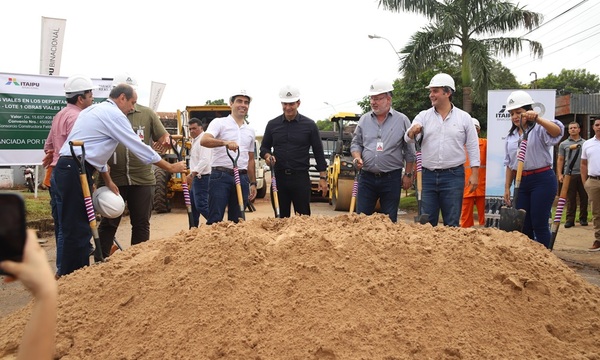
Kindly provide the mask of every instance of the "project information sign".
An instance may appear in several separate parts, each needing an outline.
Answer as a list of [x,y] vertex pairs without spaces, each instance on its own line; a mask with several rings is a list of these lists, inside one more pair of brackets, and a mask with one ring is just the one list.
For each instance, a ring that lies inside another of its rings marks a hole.
[[[55,114],[67,105],[63,88],[67,77],[0,73],[0,166],[32,164],[30,165],[39,165],[44,155],[43,148]],[[94,84],[99,87],[94,92],[94,102],[100,102],[107,98],[111,88],[111,80],[93,80]]]

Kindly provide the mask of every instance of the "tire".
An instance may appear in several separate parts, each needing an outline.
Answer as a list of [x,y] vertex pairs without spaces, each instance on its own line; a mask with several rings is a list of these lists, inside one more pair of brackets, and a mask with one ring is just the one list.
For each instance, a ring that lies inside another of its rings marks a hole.
[[26,184],[27,187],[30,192],[34,192],[35,190],[35,185],[33,180],[31,177],[27,179]]
[[153,205],[154,210],[158,213],[167,213],[171,211],[170,203],[167,194],[167,186],[170,178],[170,174],[167,171],[157,167],[154,168],[154,173],[156,181],[155,192],[154,194]]
[[260,198],[261,199],[265,197],[266,196],[267,188],[266,183],[264,183],[262,188],[258,189],[257,192],[256,198]]

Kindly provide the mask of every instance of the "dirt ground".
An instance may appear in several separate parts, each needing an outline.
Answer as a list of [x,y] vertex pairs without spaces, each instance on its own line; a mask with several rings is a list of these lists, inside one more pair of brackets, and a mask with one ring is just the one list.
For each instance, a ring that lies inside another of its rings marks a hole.
[[[328,203],[312,203],[313,216],[274,219],[268,200],[257,200],[257,212],[247,213],[247,221],[238,225],[227,223],[187,230],[187,214],[179,208],[168,214],[153,214],[151,242],[129,247],[129,220],[125,217],[116,237],[126,251],[116,253],[105,263],[94,265],[59,279],[59,314],[56,359],[460,359],[553,358],[568,359],[600,359],[600,343],[596,340],[600,325],[600,253],[586,252],[594,237],[591,226],[560,229],[553,253],[519,234],[510,234],[493,229],[456,229],[414,224],[412,214],[400,215],[399,224],[392,224],[384,215],[360,216],[331,211]],[[5,330],[0,338],[0,359],[13,358],[30,311],[29,296],[18,283],[0,286],[0,327]],[[44,245],[53,264],[55,258],[54,239],[48,236]]]

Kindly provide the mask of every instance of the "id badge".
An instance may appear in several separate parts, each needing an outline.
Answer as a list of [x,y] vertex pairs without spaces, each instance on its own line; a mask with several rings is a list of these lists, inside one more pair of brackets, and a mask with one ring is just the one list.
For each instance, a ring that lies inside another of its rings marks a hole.
[[378,141],[376,145],[376,151],[381,152],[383,151],[383,143],[382,141]]
[[144,130],[142,129],[137,129],[137,134],[142,141],[144,140]]

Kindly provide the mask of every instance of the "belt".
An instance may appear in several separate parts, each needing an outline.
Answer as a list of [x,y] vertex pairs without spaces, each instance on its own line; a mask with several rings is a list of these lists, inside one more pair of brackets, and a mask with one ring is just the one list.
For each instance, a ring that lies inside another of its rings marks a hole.
[[450,171],[458,169],[462,167],[464,167],[464,165],[459,165],[454,167],[443,169],[433,169],[423,168],[425,169],[432,172],[443,172]]
[[376,177],[385,177],[390,176],[400,171],[400,173],[402,169],[397,169],[399,170],[395,170],[388,172],[372,172],[364,170],[362,172],[365,174],[370,175]]
[[522,172],[522,176],[527,176],[544,172],[552,169],[551,168],[550,166],[549,166],[545,166],[547,167],[544,167],[532,170],[523,170]]
[[[213,172],[214,171],[218,171],[228,173],[228,174],[233,176],[234,174],[234,172],[232,168],[228,168],[219,166],[217,167],[212,167]],[[239,174],[247,174],[247,170],[245,169],[239,169]]]
[[589,179],[600,180],[600,176],[588,176]]
[[282,170],[277,170],[274,172],[281,174],[287,175],[291,175],[303,173],[307,173],[308,170],[302,170],[284,169],[280,169]]

